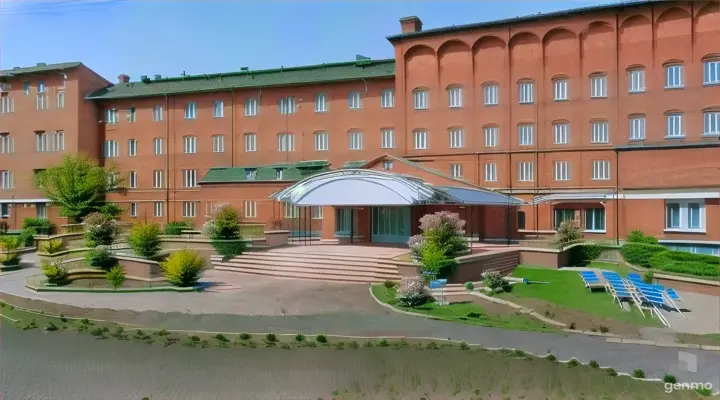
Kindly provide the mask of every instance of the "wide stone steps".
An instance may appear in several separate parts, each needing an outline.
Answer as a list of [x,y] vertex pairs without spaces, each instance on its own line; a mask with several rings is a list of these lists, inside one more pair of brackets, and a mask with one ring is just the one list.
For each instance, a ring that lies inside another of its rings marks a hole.
[[233,260],[271,260],[281,262],[303,262],[310,261],[317,264],[322,264],[356,266],[370,266],[381,268],[396,270],[396,266],[392,261],[378,258],[354,256],[332,255],[293,254],[289,253],[265,252],[250,252],[234,257]]
[[354,271],[385,274],[388,275],[397,275],[397,269],[374,265],[370,263],[365,264],[359,263],[337,262],[333,262],[325,260],[317,260],[305,259],[299,260],[279,259],[252,257],[238,256],[232,259],[228,260],[223,264],[230,264],[240,266],[247,264],[262,265],[267,265],[281,267],[286,267],[309,266],[317,270],[340,271]]
[[[277,249],[267,253],[279,256],[284,255],[295,257],[322,258],[329,259],[346,260],[355,259],[359,260],[390,264],[393,263],[392,258],[398,254],[396,253],[381,254],[373,253],[373,255],[369,255],[346,253],[342,253],[324,252],[321,248],[316,251],[310,250],[306,250],[301,252],[285,251],[281,249]],[[261,254],[261,252],[254,252],[251,254]],[[244,254],[250,254],[249,252]]]

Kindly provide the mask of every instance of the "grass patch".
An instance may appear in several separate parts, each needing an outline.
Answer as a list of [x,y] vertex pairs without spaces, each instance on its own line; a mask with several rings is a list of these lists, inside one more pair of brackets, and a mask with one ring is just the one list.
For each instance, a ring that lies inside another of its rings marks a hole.
[[539,299],[571,309],[578,310],[592,314],[636,325],[651,326],[658,326],[658,322],[651,318],[642,316],[634,306],[629,312],[622,310],[617,304],[612,302],[611,296],[603,291],[590,292],[584,286],[579,274],[573,271],[561,271],[519,266],[512,272],[514,277],[526,278],[531,281],[551,282],[547,284],[515,284],[511,293],[498,295],[511,301],[513,297]]
[[677,341],[680,343],[707,345],[720,346],[720,333],[708,334],[700,334],[678,333],[676,336]]
[[395,298],[395,288],[388,288],[382,285],[374,285],[372,288],[373,294],[382,302],[388,304],[405,311],[423,314],[442,320],[467,324],[494,327],[507,329],[541,331],[556,331],[556,329],[525,315],[509,314],[511,315],[492,315],[485,311],[481,306],[471,303],[451,303],[450,305],[442,306],[433,301],[417,307],[406,307],[398,304]]

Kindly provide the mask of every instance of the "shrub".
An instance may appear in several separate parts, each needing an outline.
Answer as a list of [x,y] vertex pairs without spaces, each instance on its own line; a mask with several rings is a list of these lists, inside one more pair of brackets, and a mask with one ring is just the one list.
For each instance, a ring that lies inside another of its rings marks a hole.
[[342,341],[340,341],[335,344],[336,349],[341,350],[343,350],[345,347],[345,343]]
[[228,342],[229,340],[222,334],[219,333],[214,336],[215,339],[221,342]]
[[704,387],[699,387],[701,388],[697,388],[696,391],[699,395],[704,396],[712,396],[712,388]]
[[217,213],[214,219],[214,228],[211,234],[211,238],[216,239],[223,239],[227,240],[238,239],[240,238],[240,230],[239,215],[235,209],[229,206],[223,206]]
[[172,221],[165,225],[164,229],[164,233],[167,235],[180,235],[182,234],[182,230],[189,229],[188,224],[184,221]]
[[323,343],[323,344],[328,342],[327,336],[320,334],[316,336],[316,341],[319,343]]
[[87,262],[94,267],[98,267],[104,269],[108,269],[115,265],[116,261],[113,255],[108,246],[100,245],[92,249],[87,252],[85,257]]
[[649,270],[645,272],[643,276],[643,280],[645,283],[652,284],[652,283],[654,279],[654,272],[650,270]]
[[579,265],[598,258],[602,254],[603,248],[599,245],[592,243],[582,243],[582,244],[572,247],[569,252],[569,261],[571,265]]
[[62,250],[64,246],[63,245],[63,241],[60,239],[53,239],[49,240],[43,241],[39,243],[39,252],[47,254],[53,254],[58,252]]
[[400,287],[398,288],[396,298],[403,305],[409,307],[414,307],[425,303],[429,296],[424,286],[425,282],[423,277],[413,276],[406,276],[401,279]]
[[443,250],[435,243],[431,242],[424,246],[422,253],[422,257],[423,271],[438,277],[448,277],[452,273],[451,269],[454,264],[454,260],[447,258]]
[[19,264],[21,259],[20,255],[17,251],[22,245],[21,239],[16,236],[2,236],[0,239],[0,248],[7,253],[0,255],[0,263],[5,266],[15,266]]
[[579,363],[577,359],[572,358],[572,359],[569,360],[567,364],[569,368],[570,367],[576,367],[580,364]]
[[661,245],[657,245],[640,243],[626,243],[621,248],[621,253],[626,262],[637,266],[650,267],[650,258],[655,254],[668,251],[667,247]]
[[422,251],[427,242],[425,238],[422,234],[418,234],[410,237],[407,243],[410,249],[410,255],[413,260],[418,260],[418,261],[422,259]]
[[666,374],[663,377],[663,382],[666,383],[674,384],[677,383],[677,380],[675,376]]
[[99,212],[107,217],[112,219],[116,219],[120,217],[125,211],[125,209],[118,205],[114,203],[105,203],[100,207]]
[[34,246],[34,242],[35,230],[32,228],[26,228],[28,229],[23,229],[17,237],[19,238],[21,245],[21,247],[32,247]]
[[6,234],[9,228],[9,224],[4,220],[0,220],[0,234]]
[[483,285],[493,290],[503,287],[505,285],[505,281],[500,273],[496,271],[487,271],[482,273],[483,281]]
[[295,337],[295,341],[300,342],[304,342],[306,338],[305,337],[303,334],[298,333]]
[[398,284],[396,281],[387,279],[389,280],[387,280],[384,281],[384,287],[387,289],[392,289],[396,288]]
[[553,362],[557,361],[557,360],[556,356],[552,354],[548,354],[545,358],[550,361]]
[[142,257],[149,258],[155,255],[160,249],[160,237],[161,231],[159,225],[154,223],[138,223],[133,225],[127,237],[127,242],[135,254]]
[[474,283],[469,281],[464,284],[465,289],[469,291],[473,291],[474,289]]
[[57,259],[52,261],[44,260],[41,261],[41,268],[43,273],[47,278],[49,283],[56,284],[64,282],[68,276],[68,272],[67,268],[63,265],[61,260]]
[[636,230],[632,230],[628,236],[626,242],[630,243],[655,244],[658,244],[658,238],[651,236],[646,236],[642,231]]
[[607,368],[606,370],[609,376],[617,376],[617,373],[615,369],[611,368]]
[[460,219],[459,214],[445,211],[441,211],[433,214],[426,214],[420,220],[420,227],[428,244],[434,244],[440,248],[446,258],[452,258],[461,252],[467,250],[468,246],[464,237],[465,233],[464,229],[466,222]]
[[562,249],[566,247],[571,244],[580,242],[582,240],[582,236],[580,228],[576,220],[568,220],[561,223],[552,241],[553,245],[558,249]]
[[609,328],[607,326],[601,325],[598,328],[599,332],[604,334],[609,332]]
[[439,348],[439,347],[436,342],[432,341],[428,343],[427,343],[425,347],[425,349],[430,350],[438,350]]
[[465,342],[464,341],[460,343],[459,348],[461,350],[468,350],[470,349],[469,345]]
[[597,361],[593,360],[592,360],[587,364],[592,368],[599,368],[599,365]]
[[51,320],[45,328],[46,331],[56,331],[59,329]]
[[356,341],[352,341],[348,343],[348,348],[355,349],[359,349],[360,347],[359,343]]
[[166,278],[171,284],[182,287],[186,287],[194,285],[201,277],[205,262],[204,258],[196,251],[189,249],[182,249],[171,254],[165,262],[159,262]]
[[109,270],[106,274],[106,279],[110,287],[116,290],[117,288],[121,287],[126,279],[126,275],[124,270],[122,266],[116,265]]
[[240,340],[249,340],[253,337],[250,334],[246,333],[242,333],[238,336]]
[[94,247],[100,245],[111,245],[119,233],[115,220],[103,214],[95,212],[85,217],[84,221],[86,228],[85,236],[86,242],[89,247]]
[[390,343],[386,339],[382,339],[378,341],[377,340],[376,346],[379,347],[390,347]]
[[645,374],[643,370],[641,369],[636,369],[632,372],[632,376],[635,378],[645,378]]
[[242,239],[230,240],[212,239],[212,244],[218,254],[227,257],[233,257],[241,254],[246,251],[247,245]]
[[278,340],[276,335],[272,333],[269,333],[265,335],[265,340],[269,342],[277,342]]
[[720,257],[679,251],[672,251],[668,250],[654,254],[650,257],[650,263],[653,268],[667,272],[688,274],[703,277],[710,277],[715,278],[720,277]]
[[22,226],[23,230],[28,229],[32,229],[34,234],[44,235],[48,235],[52,232],[53,228],[53,224],[50,223],[48,219],[44,218],[36,218],[28,217],[23,220]]

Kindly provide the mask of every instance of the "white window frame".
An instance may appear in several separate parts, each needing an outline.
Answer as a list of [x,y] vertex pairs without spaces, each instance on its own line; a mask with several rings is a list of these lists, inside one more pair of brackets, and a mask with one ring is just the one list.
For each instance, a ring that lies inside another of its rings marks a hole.
[[710,110],[703,113],[704,126],[703,131],[703,136],[720,136],[720,110]]
[[457,149],[465,147],[464,132],[464,128],[452,128],[448,130],[449,142],[449,147]]
[[495,84],[484,84],[483,87],[483,101],[485,106],[494,106],[499,104],[499,85]]
[[12,97],[6,96],[0,96],[0,115],[5,114],[9,114],[14,112],[14,100]]
[[712,59],[703,61],[703,85],[715,85],[720,84],[720,59]]
[[184,169],[183,172],[183,187],[186,188],[193,188],[198,186],[197,175],[197,170],[195,169]]
[[462,86],[450,86],[447,91],[448,95],[448,108],[463,108],[463,90]]
[[47,93],[37,93],[36,104],[36,109],[39,110],[44,110],[49,109],[48,98],[48,97]]
[[153,173],[153,184],[152,188],[159,189],[164,187],[164,176],[163,178],[164,173],[163,170],[154,170]]
[[296,102],[294,96],[286,96],[288,97],[281,98],[278,103],[279,114],[285,115],[294,114],[296,111]]
[[64,131],[45,132],[41,131],[35,131],[36,139],[36,152],[55,152],[64,151]]
[[[606,209],[601,207],[597,207],[595,208],[586,208],[584,211],[584,232],[597,233],[606,233],[606,215],[607,217]],[[597,227],[595,223],[595,213],[602,212],[602,218],[603,222],[602,224],[602,228]],[[588,221],[592,222],[589,227]]]
[[313,134],[314,138],[314,147],[315,151],[329,151],[329,133],[325,131],[320,131]]
[[136,122],[136,108],[134,107],[129,107],[126,116],[127,120],[129,123],[133,123]]
[[388,128],[382,128],[381,131],[381,148],[388,149],[395,148],[395,133],[394,129]]
[[137,156],[137,140],[135,139],[128,139],[128,156]]
[[137,204],[136,202],[132,202],[130,203],[129,212],[129,216],[135,218],[133,217],[137,217]]
[[278,147],[278,152],[295,152],[295,137],[294,133],[282,132],[277,135]]
[[429,90],[425,89],[414,89],[413,92],[413,106],[414,110],[425,110],[429,109]]
[[154,217],[161,217],[163,216],[164,208],[164,204],[165,203],[156,201],[155,203],[154,201]]
[[104,143],[104,149],[103,156],[106,158],[112,158],[119,157],[119,143],[115,140],[106,140]]
[[129,184],[129,188],[137,188],[138,180],[138,172],[136,171],[130,171],[129,176],[129,181],[128,179]]
[[349,150],[354,151],[358,151],[363,150],[363,133],[360,131],[352,131],[348,132],[348,136]]
[[257,135],[254,133],[246,133],[243,135],[244,145],[244,151],[247,152],[253,152],[257,151]]
[[678,63],[670,64],[665,66],[665,89],[677,89],[684,88],[684,69],[683,65]]
[[611,180],[611,165],[609,160],[592,160],[592,173],[591,180]]
[[320,92],[315,95],[315,102],[314,111],[317,113],[323,113],[328,111],[327,97],[325,93],[324,92]]
[[14,153],[14,138],[8,133],[0,133],[0,154],[9,154]]
[[257,202],[253,200],[246,200],[242,203],[244,203],[244,212],[243,217],[246,218],[257,218]]
[[636,116],[631,116],[629,119],[630,128],[630,133],[629,140],[644,140],[646,136],[646,117],[643,115],[638,115]]
[[163,138],[157,137],[153,139],[153,154],[156,155],[163,155],[164,153],[164,142]]
[[450,167],[450,172],[452,177],[457,179],[461,179],[463,176],[463,168],[462,164],[451,164]]
[[413,130],[414,145],[414,149],[419,150],[428,150],[428,140],[429,134],[427,130]]
[[553,101],[565,101],[569,100],[569,80],[566,78],[558,78],[553,81]]
[[386,161],[383,161],[383,169],[387,171],[392,170],[394,164],[393,161],[388,160],[384,160]]
[[185,119],[196,119],[196,113],[197,105],[195,101],[188,101],[185,107],[184,115]]
[[520,161],[518,164],[518,182],[534,182],[534,163],[531,161]]
[[518,142],[519,146],[532,146],[534,142],[534,124],[518,124]]
[[392,89],[384,89],[381,93],[381,108],[393,108],[394,106],[394,90]]
[[[704,233],[706,230],[706,220],[705,199],[673,199],[671,200],[665,200],[665,227],[664,232],[687,232]],[[695,208],[699,214],[699,226],[695,227],[690,227],[690,219],[693,206],[698,208]],[[673,218],[672,218],[669,210],[670,206],[678,209],[677,223],[671,224]]]
[[37,218],[43,218],[48,219],[47,210],[48,207],[46,203],[35,203],[36,213]]
[[119,118],[118,111],[116,108],[106,109],[106,122],[109,124],[116,124],[119,122]]
[[534,103],[534,82],[530,81],[522,81],[518,83],[519,97],[518,96],[519,104],[530,104]]
[[197,215],[197,202],[191,201],[184,201],[182,202],[183,214],[183,218],[195,218]]
[[323,206],[312,206],[311,209],[311,219],[316,220],[322,220],[323,218]]
[[497,163],[492,162],[494,163],[485,163],[484,166],[484,181],[487,182],[496,182],[498,181],[497,170]]
[[216,153],[224,153],[225,149],[224,147],[224,143],[225,135],[219,134],[212,136],[212,142],[213,152]]
[[156,105],[154,106],[153,107],[153,121],[162,121],[163,119],[163,106],[161,105]]
[[183,149],[185,154],[196,154],[197,152],[197,137],[192,135],[188,135],[183,137]]
[[499,138],[499,127],[495,126],[491,126],[487,127],[484,127],[483,132],[484,130],[484,147],[497,147]]
[[284,205],[284,215],[286,219],[294,219],[299,218],[300,214],[300,211],[299,206],[293,206],[292,204],[288,203],[283,203]]
[[596,74],[590,76],[590,98],[608,98],[607,90],[608,92],[607,78],[607,74]]
[[14,187],[14,179],[13,172],[10,170],[4,170],[0,171],[0,189],[13,189]]
[[0,203],[0,218],[9,218],[11,214],[11,204],[9,203]]
[[559,122],[557,123],[553,123],[553,135],[554,139],[553,144],[570,144],[570,127],[569,123],[565,122]]
[[568,181],[571,179],[570,170],[570,166],[568,161],[553,161],[553,179],[556,181]]
[[675,112],[671,113],[666,113],[666,138],[681,138],[685,137],[684,128],[684,114],[680,112]]
[[214,100],[213,103],[213,117],[216,118],[223,118],[224,116],[224,101],[220,100]]
[[250,97],[245,100],[244,105],[244,116],[247,117],[257,116],[259,111],[258,104],[258,99],[254,97]]
[[645,68],[636,68],[628,70],[628,93],[641,93],[645,92],[646,88],[645,83]]
[[360,92],[358,91],[352,91],[348,93],[348,108],[351,109],[362,109],[362,97]]
[[591,143],[602,144],[609,143],[609,122],[605,120],[600,120],[596,121],[591,121]]
[[65,104],[65,91],[63,90],[61,90],[57,92],[56,99],[56,108],[64,108]]

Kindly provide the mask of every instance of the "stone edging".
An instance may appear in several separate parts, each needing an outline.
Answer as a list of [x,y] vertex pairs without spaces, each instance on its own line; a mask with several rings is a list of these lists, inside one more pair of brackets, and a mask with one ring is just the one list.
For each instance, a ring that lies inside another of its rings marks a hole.
[[[488,301],[498,304],[502,304],[510,307],[515,309],[519,311],[523,314],[529,315],[541,321],[555,326],[562,327],[567,327],[567,324],[548,318],[537,313],[532,309],[524,307],[512,302],[496,298],[479,293],[480,292],[469,291],[468,294],[476,296]],[[571,330],[575,333],[577,331]]]
[[172,286],[145,287],[139,288],[121,288],[116,290],[112,289],[95,289],[73,288],[51,287],[33,287],[29,285],[25,285],[26,288],[39,293],[42,292],[53,292],[76,293],[132,293],[155,292],[188,292],[199,291],[195,287],[183,288]]

